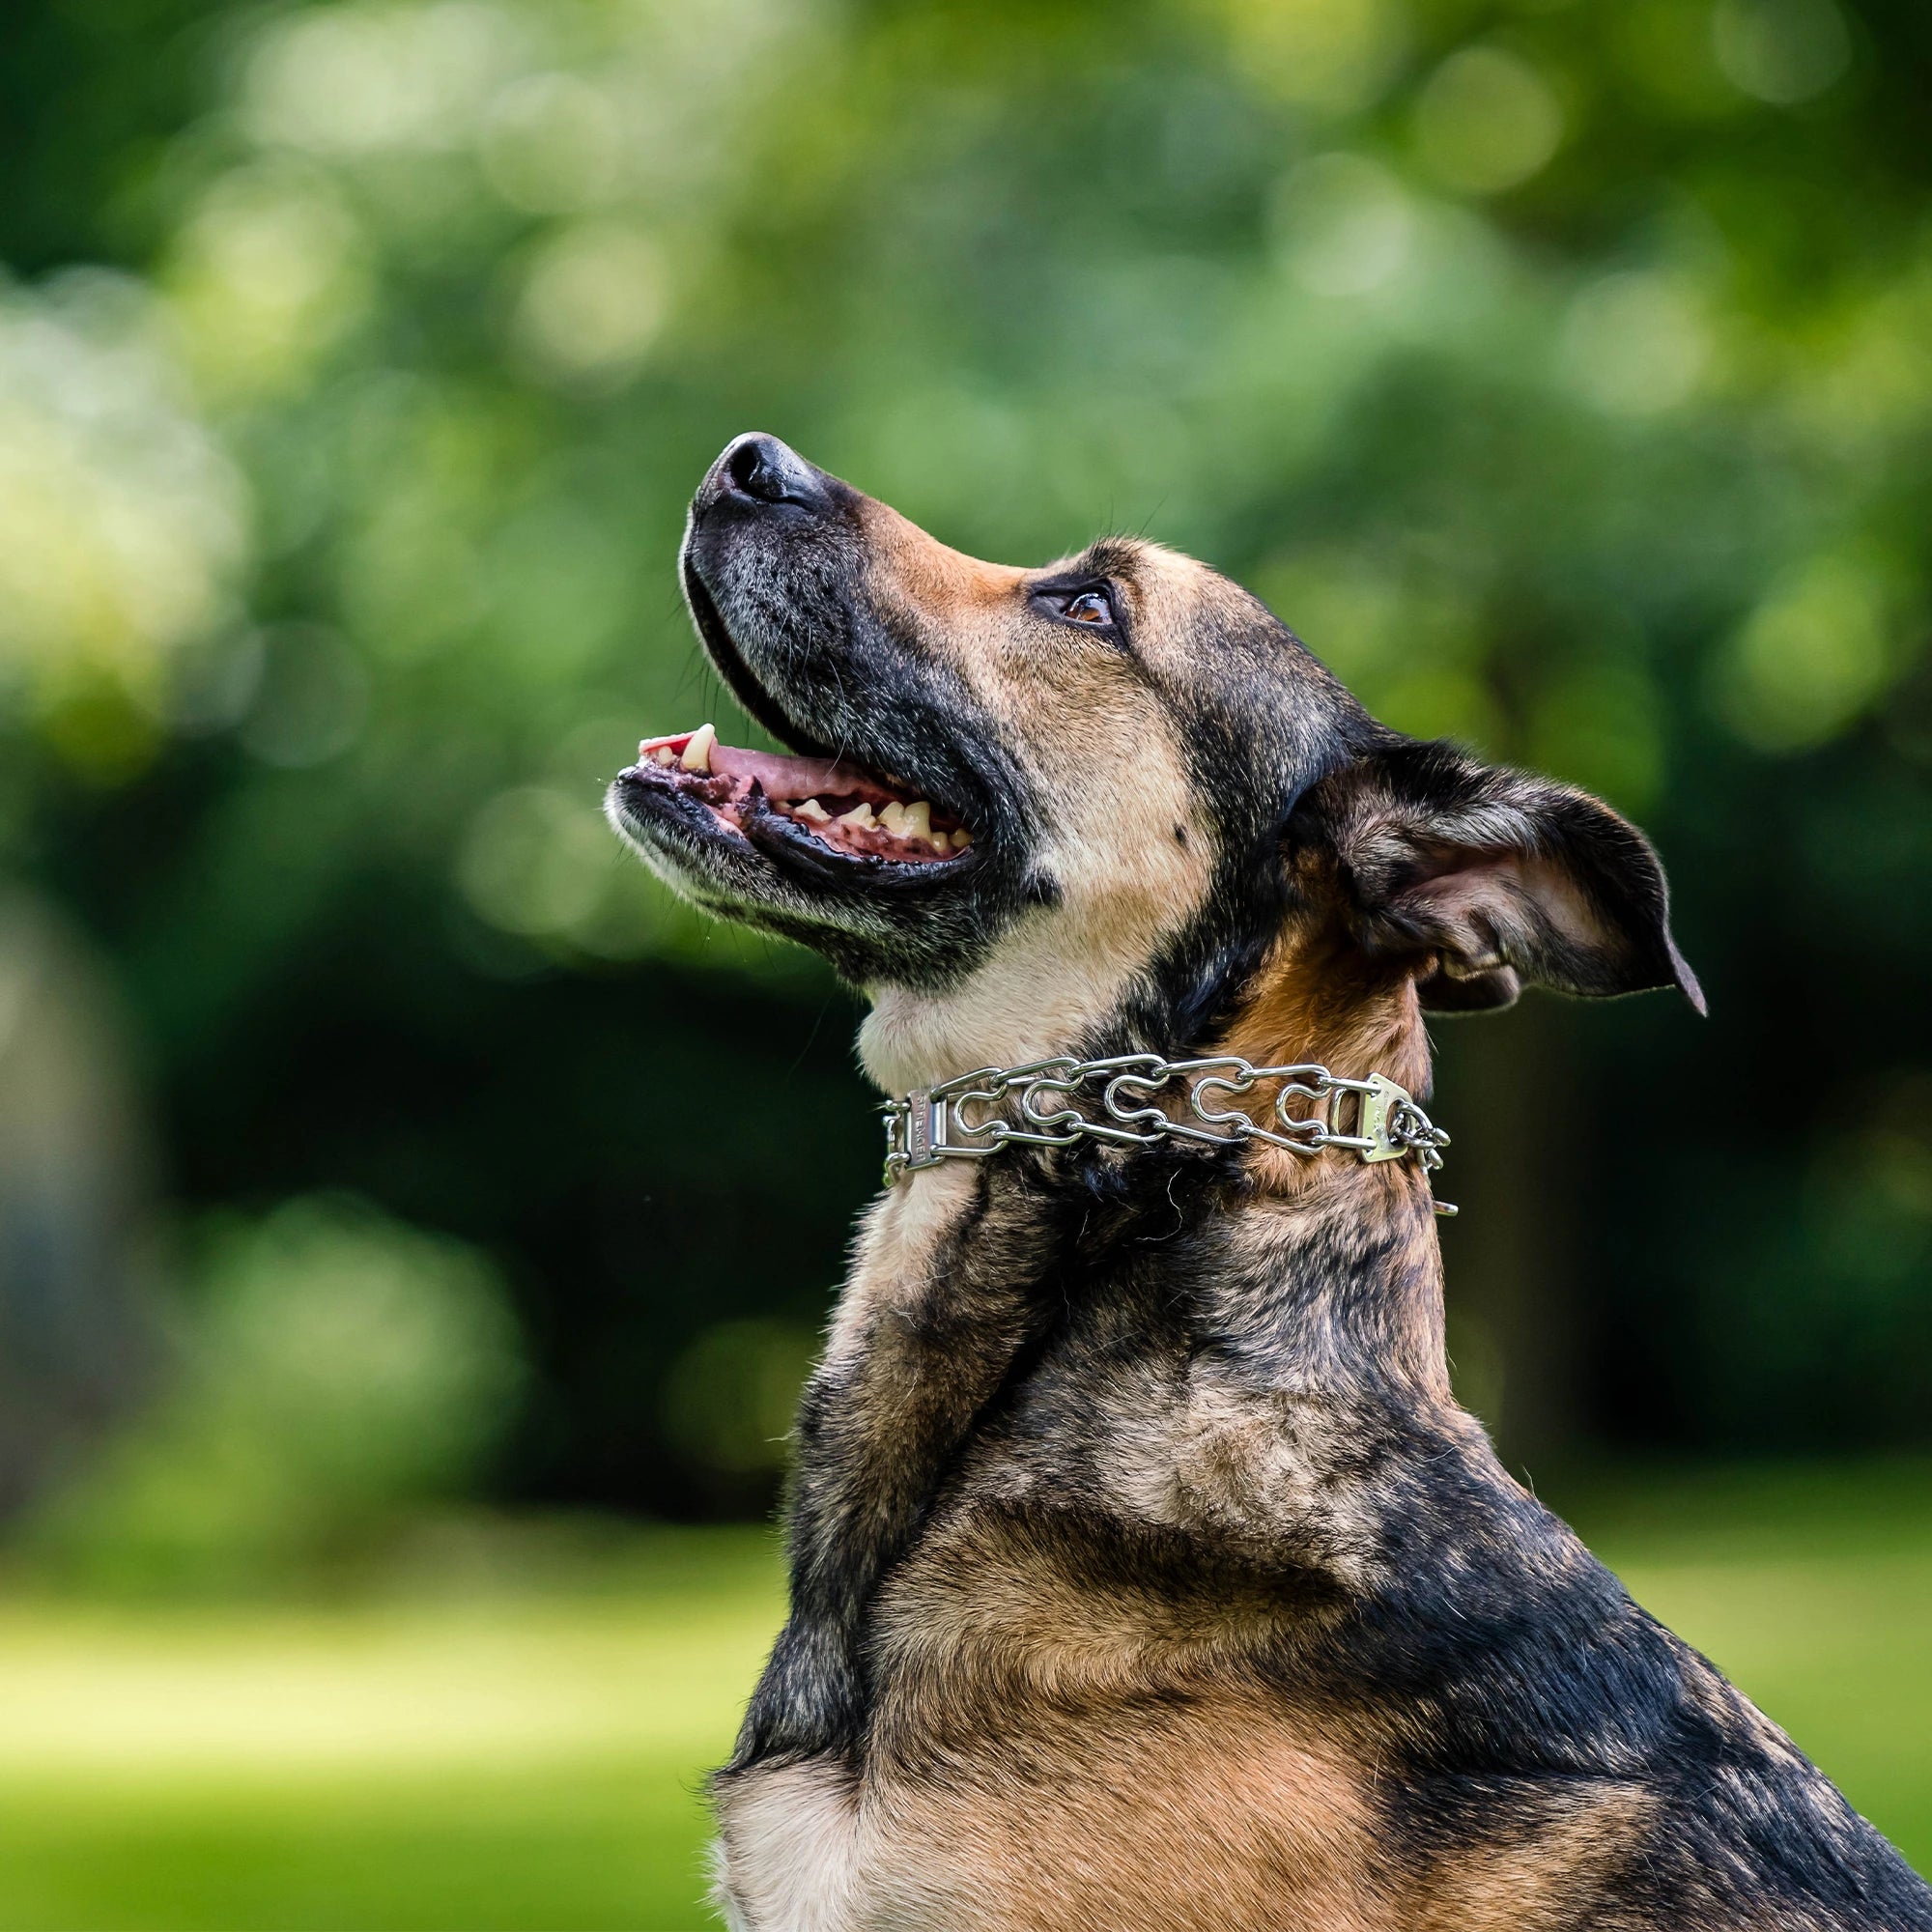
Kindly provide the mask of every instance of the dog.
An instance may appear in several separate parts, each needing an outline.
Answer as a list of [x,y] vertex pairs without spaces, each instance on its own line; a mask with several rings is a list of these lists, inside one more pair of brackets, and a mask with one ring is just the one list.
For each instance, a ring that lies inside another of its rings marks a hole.
[[737,700],[793,754],[734,752],[708,727],[645,742],[607,799],[614,829],[674,888],[715,914],[813,948],[870,1000],[860,1058],[890,1102],[894,1152],[800,1409],[788,1523],[790,1611],[714,1793],[720,1904],[744,1932],[1451,1932],[1451,1928],[1932,1928],[1932,1892],[1792,1744],[1702,1659],[1642,1612],[1566,1527],[1512,1480],[1449,1387],[1431,1169],[1443,1138],[1428,1119],[1428,1014],[1502,1008],[1527,983],[1593,997],[1672,988],[1702,1011],[1698,983],[1671,938],[1665,877],[1642,835],[1587,794],[1384,728],[1260,601],[1202,564],[1144,541],[1110,539],[1040,571],[973,560],[761,434],[729,444],[693,498],[680,571],[698,637]]

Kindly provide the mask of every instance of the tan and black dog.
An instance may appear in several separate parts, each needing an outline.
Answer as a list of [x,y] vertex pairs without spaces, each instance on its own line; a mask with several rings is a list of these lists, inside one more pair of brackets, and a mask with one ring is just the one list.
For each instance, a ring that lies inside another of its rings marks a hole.
[[[1511,1479],[1449,1388],[1432,1196],[1417,1162],[1299,1155],[1254,1138],[1241,1145],[1024,1147],[907,1172],[874,1203],[801,1416],[790,1522],[791,1611],[716,1792],[722,1901],[733,1924],[762,1932],[1370,1932],[1370,1928],[1932,1927],[1932,1893],[1787,1740],[1702,1660],[1639,1610],[1570,1532]],[[797,757],[732,752],[708,728],[649,742],[611,790],[611,820],[658,871],[705,908],[815,948],[870,998],[863,1063],[889,1095],[1056,1055],[1224,1055],[1428,1086],[1427,1011],[1503,1006],[1525,981],[1594,996],[1697,984],[1669,938],[1664,877],[1642,836],[1589,796],[1382,728],[1261,603],[1204,566],[1143,542],[1108,541],[1045,571],[992,566],[952,551],[766,436],[728,446],[694,498],[682,572],[703,644],[738,697]]]

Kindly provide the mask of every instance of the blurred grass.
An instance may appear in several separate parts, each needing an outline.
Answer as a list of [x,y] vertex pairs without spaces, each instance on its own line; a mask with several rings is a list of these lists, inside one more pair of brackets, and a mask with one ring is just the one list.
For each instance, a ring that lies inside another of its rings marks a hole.
[[1904,1458],[1863,1464],[1700,1469],[1663,1464],[1576,1487],[1549,1496],[1641,1604],[1704,1653],[1765,1710],[1923,1873],[1932,1873],[1932,1463]]
[[[777,1548],[766,1531],[652,1531],[590,1546],[539,1532],[451,1535],[390,1589],[328,1605],[166,1607],[18,1598],[0,1607],[0,1804],[9,1851],[0,1864],[0,1924],[13,1932],[263,1932],[664,1931],[704,1925],[700,1778],[726,1749],[738,1708],[779,1615]],[[1709,1472],[1656,1468],[1565,1486],[1554,1497],[1645,1603],[1736,1678],[1923,1868],[1932,1863],[1932,1478],[1922,1463]]]
[[560,1932],[705,1925],[701,1777],[726,1753],[740,1704],[779,1618],[781,1571],[769,1532],[735,1530],[646,1533],[598,1554],[523,1543],[431,1550],[397,1594],[331,1605],[150,1606],[19,1601],[0,1609],[0,1802],[9,1852],[0,1862],[0,1924],[13,1932],[186,1932],[186,1928],[330,1932]]

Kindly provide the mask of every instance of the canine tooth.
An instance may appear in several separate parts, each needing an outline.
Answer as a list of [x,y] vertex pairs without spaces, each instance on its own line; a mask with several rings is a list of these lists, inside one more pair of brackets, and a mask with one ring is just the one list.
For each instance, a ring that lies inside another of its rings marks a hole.
[[837,822],[853,830],[868,830],[873,828],[876,822],[872,806],[868,801],[838,818]]
[[889,832],[897,837],[906,837],[907,808],[895,800],[889,803],[879,813],[879,823]]
[[791,810],[793,816],[814,824],[831,823],[832,813],[815,798],[810,798],[792,806]]
[[714,725],[707,723],[693,733],[685,748],[679,762],[684,771],[708,774],[711,769],[711,753],[717,737]]
[[922,800],[905,809],[900,832],[903,837],[932,842],[934,836],[930,821],[931,809],[928,802]]

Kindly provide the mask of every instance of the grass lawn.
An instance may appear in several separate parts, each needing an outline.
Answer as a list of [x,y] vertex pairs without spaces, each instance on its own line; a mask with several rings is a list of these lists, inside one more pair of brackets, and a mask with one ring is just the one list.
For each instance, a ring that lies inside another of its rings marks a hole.
[[[511,1542],[487,1560],[452,1548],[407,1588],[324,1606],[133,1607],[24,1599],[0,1605],[0,1924],[9,1932],[654,1932],[703,1925],[699,1777],[722,1755],[779,1609],[775,1551],[768,1534],[731,1531],[640,1534],[590,1560]],[[1888,1464],[1877,1468],[1692,1474],[1663,1470],[1567,1490],[1556,1498],[1647,1605],[1707,1652],[1770,1711],[1923,1869],[1932,1854],[1932,1470]]]

